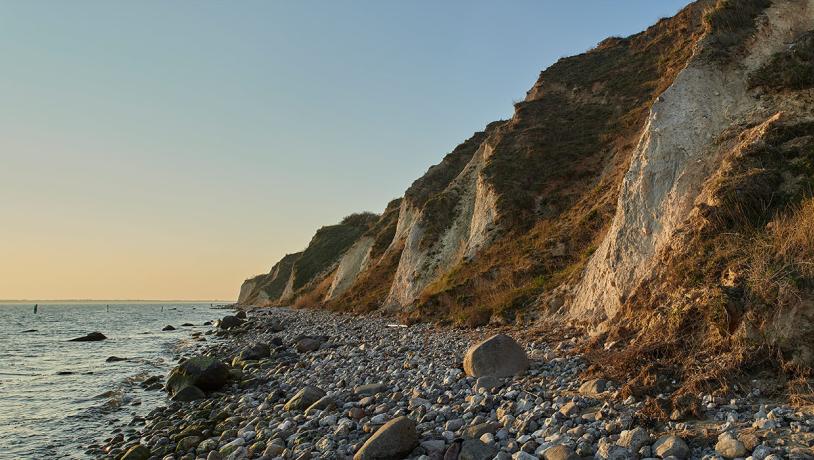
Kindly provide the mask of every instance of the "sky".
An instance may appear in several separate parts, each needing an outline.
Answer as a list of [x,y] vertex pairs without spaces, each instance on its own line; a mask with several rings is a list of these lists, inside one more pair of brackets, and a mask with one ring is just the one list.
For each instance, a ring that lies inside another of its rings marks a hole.
[[267,270],[282,255],[304,249],[317,227],[334,223],[353,211],[380,211],[447,152],[490,121],[511,117],[513,101],[522,100],[542,69],[563,57],[586,51],[607,36],[628,36],[681,9],[686,0],[568,1],[309,1],[66,1],[13,0],[0,5],[0,261],[0,299],[235,299],[242,280]]

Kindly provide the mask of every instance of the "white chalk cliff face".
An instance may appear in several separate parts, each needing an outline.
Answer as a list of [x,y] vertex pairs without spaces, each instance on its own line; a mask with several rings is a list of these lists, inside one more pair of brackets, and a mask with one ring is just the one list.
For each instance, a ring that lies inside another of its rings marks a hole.
[[370,254],[375,240],[371,237],[367,236],[363,236],[344,254],[334,275],[331,285],[327,294],[325,300],[335,299],[349,288],[363,270],[367,267],[370,260]]
[[775,2],[758,20],[757,34],[746,46],[746,55],[733,64],[722,64],[705,59],[700,55],[707,41],[703,39],[697,44],[694,57],[652,107],[648,120],[621,186],[616,213],[609,231],[589,261],[581,281],[576,286],[568,309],[571,316],[599,323],[614,316],[630,293],[653,272],[656,256],[669,248],[676,230],[688,219],[705,183],[721,165],[721,154],[716,147],[716,139],[728,128],[738,123],[761,121],[771,114],[771,107],[763,107],[761,101],[747,90],[747,76],[803,33],[814,29],[814,0],[781,0]]
[[397,310],[411,305],[427,285],[466,257],[470,257],[488,243],[494,230],[497,213],[496,198],[481,176],[482,169],[492,149],[488,138],[478,148],[471,160],[442,193],[450,197],[445,209],[440,209],[440,213],[449,214],[450,224],[437,235],[427,237],[427,227],[435,222],[428,222],[439,217],[435,215],[426,215],[424,209],[418,210],[405,200],[402,205],[396,238],[403,238],[404,246],[385,307],[390,310]]

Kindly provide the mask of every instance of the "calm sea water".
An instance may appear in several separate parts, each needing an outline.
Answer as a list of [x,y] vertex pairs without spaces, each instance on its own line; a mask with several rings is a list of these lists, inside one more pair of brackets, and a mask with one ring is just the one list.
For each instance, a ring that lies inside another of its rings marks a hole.
[[[33,304],[0,304],[0,458],[88,458],[84,453],[87,446],[110,436],[113,428],[125,428],[134,415],[143,415],[166,400],[163,391],[144,391],[138,384],[150,375],[165,375],[174,364],[180,350],[189,345],[190,332],[207,330],[201,323],[223,316],[226,312],[206,304],[101,304],[40,304],[37,315],[33,314]],[[94,331],[101,331],[109,339],[99,342],[72,342],[68,340]],[[104,361],[110,356],[125,357],[127,361],[108,363]],[[178,330],[162,332],[164,325],[173,325]],[[195,327],[181,327],[181,323],[193,323]],[[37,332],[22,332],[34,328]]]

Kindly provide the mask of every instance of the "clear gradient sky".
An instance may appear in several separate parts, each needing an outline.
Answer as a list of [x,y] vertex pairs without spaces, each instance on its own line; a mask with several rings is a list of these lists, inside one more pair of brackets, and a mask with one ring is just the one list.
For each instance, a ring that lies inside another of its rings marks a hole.
[[630,35],[679,10],[687,0],[565,1],[253,1],[51,1],[15,0],[0,5],[0,231],[0,299],[235,299],[242,279],[267,270],[283,254],[303,249],[317,227],[335,222],[355,210],[379,211],[449,150],[490,121],[511,116],[513,100],[522,99],[541,70],[561,57],[585,51],[609,35]]

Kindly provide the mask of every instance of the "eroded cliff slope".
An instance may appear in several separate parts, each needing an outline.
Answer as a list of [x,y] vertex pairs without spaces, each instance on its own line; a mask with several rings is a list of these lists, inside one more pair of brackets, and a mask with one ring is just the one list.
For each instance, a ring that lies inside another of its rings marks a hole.
[[544,71],[509,120],[493,122],[445,156],[379,216],[367,215],[319,231],[305,252],[285,256],[268,274],[247,280],[241,288],[240,303],[251,305],[297,304],[357,312],[379,310],[400,315],[405,320],[449,320],[470,325],[552,318],[583,323],[599,335],[643,347],[658,328],[686,350],[688,338],[730,354],[745,344],[777,348],[789,362],[812,363],[811,329],[814,244],[811,195],[814,182],[814,105],[812,101],[814,42],[814,0],[701,0],[635,36],[608,39],[584,54],[562,59]]

